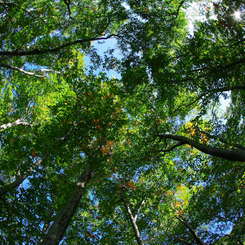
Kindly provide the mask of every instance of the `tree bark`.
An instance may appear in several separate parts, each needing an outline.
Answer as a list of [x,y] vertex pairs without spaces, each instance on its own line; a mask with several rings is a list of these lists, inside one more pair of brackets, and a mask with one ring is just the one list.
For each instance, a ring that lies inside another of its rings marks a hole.
[[[141,239],[140,234],[138,227],[136,223],[137,215],[139,214],[137,214],[134,218],[132,213],[130,209],[130,208],[127,203],[126,199],[124,197],[122,191],[121,193],[121,197],[124,203],[128,214],[130,218],[131,223],[134,231],[137,242],[140,245],[144,245],[144,243]],[[145,198],[142,202],[138,211],[139,213],[139,211],[141,207],[145,202]]]
[[57,215],[56,219],[55,220],[43,240],[40,244],[45,245],[54,245],[59,244],[68,225],[76,210],[86,186],[86,185],[91,178],[92,177],[89,164],[87,164],[77,183],[76,182],[76,186],[70,196],[67,203]]
[[194,140],[188,138],[184,136],[175,135],[169,134],[160,134],[153,137],[158,137],[161,139],[170,139],[181,142],[183,144],[187,144],[199,150],[204,153],[217,157],[228,160],[235,161],[240,161],[245,162],[245,150],[238,149],[236,150],[225,149],[211,146],[206,145],[198,142]]
[[4,124],[0,126],[0,131],[2,131],[10,127],[16,126],[19,125],[32,127],[33,125],[30,123],[24,121],[22,117],[21,119],[17,119],[15,122],[11,123]]

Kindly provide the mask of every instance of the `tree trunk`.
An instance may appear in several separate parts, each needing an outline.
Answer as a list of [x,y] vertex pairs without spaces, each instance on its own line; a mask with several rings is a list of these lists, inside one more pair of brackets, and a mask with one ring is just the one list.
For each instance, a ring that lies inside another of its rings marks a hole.
[[[127,203],[126,199],[124,197],[122,191],[121,193],[121,197],[124,203],[128,214],[130,218],[130,219],[134,232],[137,242],[140,245],[144,245],[144,243],[141,239],[140,233],[138,227],[136,223],[137,216],[136,214],[136,217],[133,217],[133,215],[129,206]],[[144,200],[142,203],[143,206],[144,202]]]
[[45,245],[52,245],[59,244],[68,225],[76,210],[86,186],[87,183],[91,178],[92,177],[89,164],[87,164],[76,185],[76,186],[70,196],[67,203],[57,215],[56,219],[55,220],[43,240],[40,244]]

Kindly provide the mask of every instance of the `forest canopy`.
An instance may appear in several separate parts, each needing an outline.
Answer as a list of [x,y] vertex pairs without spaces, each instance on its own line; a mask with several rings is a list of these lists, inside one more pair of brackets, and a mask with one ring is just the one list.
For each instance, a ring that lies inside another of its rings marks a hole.
[[[245,219],[244,215],[245,199],[245,121],[245,54],[244,1],[142,0],[63,0],[59,1],[1,0],[0,5],[0,171],[0,244],[68,244],[162,244],[191,245],[245,244]],[[204,20],[193,22],[194,32],[190,32],[190,9],[194,5]],[[116,42],[115,48],[109,45]],[[113,71],[116,76],[109,75]]]

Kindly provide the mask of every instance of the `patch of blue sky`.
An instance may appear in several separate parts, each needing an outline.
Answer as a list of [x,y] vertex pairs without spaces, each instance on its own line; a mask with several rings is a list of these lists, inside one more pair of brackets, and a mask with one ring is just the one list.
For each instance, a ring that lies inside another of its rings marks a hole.
[[[102,63],[107,57],[109,61],[110,60],[113,59],[112,55],[117,58],[121,57],[119,50],[117,47],[117,40],[114,38],[110,38],[110,39],[102,41],[94,41],[92,45],[93,48],[92,48],[96,55],[97,54],[100,58],[100,65],[96,71],[95,74],[97,75],[101,72],[106,72],[106,73],[108,77],[112,77],[112,76],[117,78],[120,79],[121,77],[119,73],[113,69],[107,69],[102,67]],[[89,69],[93,68],[95,62],[95,56],[94,58],[91,52],[90,54],[86,55],[84,60],[88,68]],[[112,54],[110,58],[110,55],[109,50],[112,50]],[[113,65],[115,64],[111,64],[111,68]]]

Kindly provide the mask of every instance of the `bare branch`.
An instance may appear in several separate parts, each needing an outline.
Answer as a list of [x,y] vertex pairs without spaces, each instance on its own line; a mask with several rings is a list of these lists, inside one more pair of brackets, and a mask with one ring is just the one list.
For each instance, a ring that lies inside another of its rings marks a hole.
[[141,209],[146,202],[146,198],[147,200],[146,196],[142,201],[140,205],[134,218],[136,220],[137,220],[139,213]]
[[[41,77],[41,78],[45,77],[45,74],[39,75],[35,73],[37,72],[29,72],[22,69],[18,67],[14,66],[8,64],[0,63],[0,66],[3,67],[14,70],[18,71],[22,73],[30,76]],[[51,72],[60,73],[60,72],[52,70],[53,69],[40,69],[40,72]]]
[[15,66],[10,65],[8,64],[0,63],[0,66],[3,67],[14,70],[18,71],[27,75],[39,77],[44,77],[44,75],[38,75],[35,73],[29,72]]
[[17,119],[15,122],[11,123],[4,124],[0,126],[0,131],[3,131],[8,128],[11,127],[19,125],[27,126],[31,127],[34,126],[30,123],[26,122],[22,119]]

